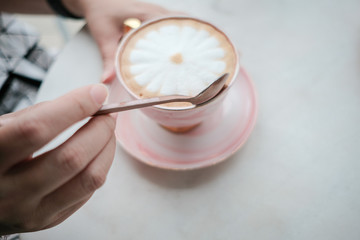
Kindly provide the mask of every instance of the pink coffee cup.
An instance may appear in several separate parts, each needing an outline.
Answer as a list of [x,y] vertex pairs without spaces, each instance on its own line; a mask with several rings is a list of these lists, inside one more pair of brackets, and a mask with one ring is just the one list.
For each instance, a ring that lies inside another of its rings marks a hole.
[[224,35],[231,46],[236,59],[233,67],[233,71],[229,73],[229,78],[227,81],[225,89],[213,99],[201,105],[192,105],[187,107],[175,108],[164,105],[158,105],[141,109],[144,114],[168,130],[175,132],[186,132],[192,129],[207,119],[219,113],[222,109],[222,103],[228,91],[232,86],[239,72],[239,57],[236,49],[231,41],[221,30],[210,23],[196,18],[188,17],[165,17],[142,23],[138,28],[130,30],[121,41],[118,47],[115,60],[116,75],[121,85],[133,99],[139,99],[140,97],[131,90],[124,80],[124,75],[121,70],[120,63],[120,58],[126,47],[128,42],[134,35],[148,26],[159,21],[188,19],[207,24]]

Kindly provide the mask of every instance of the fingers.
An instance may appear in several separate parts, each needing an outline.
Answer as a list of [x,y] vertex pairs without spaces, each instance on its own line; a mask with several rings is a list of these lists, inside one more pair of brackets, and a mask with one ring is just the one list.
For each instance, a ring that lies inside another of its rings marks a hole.
[[[0,222],[8,222],[10,226],[14,226],[16,231],[10,230],[13,232],[34,231],[59,223],[69,216],[84,204],[92,194],[104,181],[114,157],[115,139],[113,132],[115,125],[115,120],[109,116],[99,116],[93,118],[65,143],[53,150],[29,161],[22,163],[11,170],[2,175],[0,181],[0,205],[1,209]],[[72,179],[81,179],[80,186],[78,180]],[[93,184],[84,184],[89,182]],[[81,191],[78,189],[86,189]]]
[[95,40],[99,48],[100,52],[103,62],[103,73],[101,77],[101,82],[107,83],[111,81],[115,76],[115,71],[114,64],[117,46],[122,36],[122,25],[117,23],[116,17],[111,18],[110,16],[102,17],[97,16],[95,17],[89,17],[87,18],[89,29]]
[[[49,221],[47,221],[51,223],[42,229],[50,228],[55,226],[61,223],[65,220],[85,204],[91,197],[99,185],[96,184],[94,188],[84,188],[87,184],[85,183],[81,183],[81,181],[87,181],[88,177],[84,177],[86,171],[90,171],[90,173],[86,173],[87,176],[94,174],[99,170],[99,172],[103,172],[104,176],[99,178],[104,179],[110,168],[112,161],[104,161],[104,159],[113,159],[113,153],[116,145],[114,137],[109,143],[107,149],[104,149],[103,151],[83,173],[76,178],[71,181],[55,192],[51,194],[44,199],[40,205],[43,211],[54,213]],[[98,168],[99,163],[103,167],[99,169]],[[100,186],[102,182],[105,180],[100,180]],[[102,162],[106,162],[105,164]],[[91,192],[87,194],[87,192]]]
[[110,12],[100,21],[99,17],[95,18],[91,15],[87,17],[89,28],[99,47],[103,61],[103,73],[101,80],[106,83],[110,82],[115,76],[115,70],[114,65],[116,50],[120,40],[124,33],[123,30],[123,22],[128,18],[137,18],[142,21],[149,20],[156,17],[163,16],[171,14],[171,12],[166,9],[154,4],[142,2],[130,1],[125,4],[113,6],[119,8],[115,15],[114,12]]
[[[117,47],[122,36],[122,29],[113,27],[112,25],[112,27],[107,31],[112,34],[107,35],[106,33],[101,34],[97,34],[95,38],[98,43],[100,51],[103,61],[103,73],[101,77],[101,81],[105,83],[108,83],[115,78],[115,69],[114,64],[116,52]],[[98,29],[94,29],[95,33],[100,31]],[[103,29],[103,26],[94,26],[97,27],[102,27]]]
[[101,81],[105,83],[108,83],[115,78],[115,69],[114,64],[115,54],[118,43],[118,38],[115,38],[110,40],[102,45],[101,46],[101,53],[103,60],[103,73],[101,77]]
[[32,108],[31,111],[27,110],[17,114],[11,115],[3,119],[2,125],[0,128],[0,158],[5,160],[0,162],[0,170],[5,169],[13,165],[27,157],[50,141],[61,132],[73,124],[91,115],[97,111],[105,100],[107,96],[107,92],[106,87],[98,84],[81,88],[71,92],[55,100],[47,102]]
[[60,187],[85,169],[99,154],[105,150],[108,158],[104,158],[103,162],[112,161],[111,156],[112,153],[108,146],[110,140],[114,138],[114,134],[115,120],[109,116],[99,116],[92,119],[67,141],[55,149],[27,162],[23,168],[10,175],[15,180],[18,187],[33,194],[41,198]]
[[82,172],[65,184],[53,192],[46,196],[43,200],[41,204],[42,208],[47,212],[62,212],[81,201],[88,196],[92,194],[99,188],[104,184],[106,177],[112,163],[114,157],[115,143],[115,138],[113,137],[106,146],[86,168]]

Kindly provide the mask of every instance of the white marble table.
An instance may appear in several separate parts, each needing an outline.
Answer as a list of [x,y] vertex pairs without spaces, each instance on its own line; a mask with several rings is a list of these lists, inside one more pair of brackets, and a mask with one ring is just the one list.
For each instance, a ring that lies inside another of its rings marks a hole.
[[[199,240],[225,239],[274,240],[304,239],[333,240],[337,239],[360,240],[360,25],[360,2],[356,0],[306,0],[302,1],[284,0],[181,0],[154,0],[154,2],[215,22],[228,33],[242,52],[242,64],[252,76],[258,92],[259,112],[257,124],[249,140],[242,149],[230,159],[217,166],[201,170],[186,172],[172,172],[149,167],[133,159],[118,146],[116,153],[116,158],[106,183],[83,208],[58,227],[40,232],[21,235],[24,240],[107,239],[141,240],[145,239],[168,240],[194,239]],[[39,100],[51,99],[79,86],[98,81],[101,71],[101,61],[95,44],[87,32],[83,30],[66,47],[51,70],[41,90]]]

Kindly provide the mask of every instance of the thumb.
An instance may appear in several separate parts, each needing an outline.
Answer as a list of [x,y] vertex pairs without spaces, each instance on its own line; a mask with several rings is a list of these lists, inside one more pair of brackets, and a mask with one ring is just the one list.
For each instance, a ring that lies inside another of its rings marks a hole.
[[107,39],[99,42],[100,51],[102,56],[103,62],[103,73],[101,79],[101,81],[105,83],[110,83],[108,82],[112,81],[115,76],[115,68],[114,64],[116,52],[117,47],[119,42],[120,36],[116,36],[118,37],[112,37],[111,39]]
[[116,74],[115,73],[115,68],[113,62],[113,61],[108,60],[104,60],[103,67],[103,73],[101,79],[101,80],[103,83],[107,83],[111,82],[114,78]]
[[[0,147],[1,157],[11,160],[4,165],[10,164],[7,167],[16,163],[22,159],[26,158],[39,149],[54,138],[60,133],[75,123],[88,117],[95,113],[101,106],[107,97],[108,93],[107,88],[100,84],[96,84],[77,89],[55,100],[36,105],[29,110],[22,110],[16,115],[12,115],[11,121],[7,121],[4,127],[0,127]],[[10,146],[5,143],[11,143]]]

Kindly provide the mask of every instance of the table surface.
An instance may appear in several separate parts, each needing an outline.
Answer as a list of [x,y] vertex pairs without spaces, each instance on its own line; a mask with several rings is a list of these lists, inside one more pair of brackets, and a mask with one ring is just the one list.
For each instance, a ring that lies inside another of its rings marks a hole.
[[[220,165],[196,171],[176,172],[157,169],[145,165],[133,159],[118,146],[116,150],[116,157],[106,183],[84,207],[59,226],[45,231],[21,235],[24,240],[103,239],[198,239],[247,239],[256,240],[303,239],[332,240],[339,239],[360,240],[360,106],[360,2],[356,0],[306,0],[302,1],[282,0],[210,0],[192,1],[159,0],[154,2],[170,8],[188,12],[193,15],[213,22],[226,31],[242,54],[240,61],[252,77],[258,93],[259,112],[256,126],[247,143],[232,157]],[[79,33],[62,51],[42,87],[39,97],[40,101],[54,98],[74,88],[99,81],[102,69],[101,59],[95,43],[85,29]],[[66,133],[51,144],[49,148],[66,139]]]

